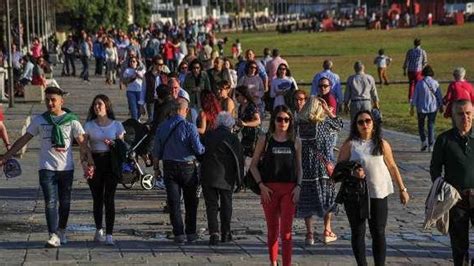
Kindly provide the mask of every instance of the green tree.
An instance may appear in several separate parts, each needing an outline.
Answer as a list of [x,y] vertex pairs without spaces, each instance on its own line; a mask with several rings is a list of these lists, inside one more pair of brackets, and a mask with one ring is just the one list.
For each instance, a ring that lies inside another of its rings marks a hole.
[[134,1],[134,20],[136,24],[143,27],[147,26],[150,22],[151,14],[151,7],[152,9],[151,2],[148,0],[137,0],[139,1]]

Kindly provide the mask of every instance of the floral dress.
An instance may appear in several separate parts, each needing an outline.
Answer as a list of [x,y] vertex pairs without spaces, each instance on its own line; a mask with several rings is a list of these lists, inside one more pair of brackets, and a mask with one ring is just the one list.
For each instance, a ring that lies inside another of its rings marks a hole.
[[298,134],[302,142],[302,156],[303,176],[302,189],[300,193],[300,197],[297,208],[296,217],[301,218],[310,217],[314,215],[322,217],[329,212],[334,212],[336,207],[335,202],[336,193],[334,183],[330,180],[325,167],[325,161],[331,161],[332,155],[334,133],[338,132],[342,129],[343,123],[340,118],[327,118],[323,121],[316,124],[300,120],[298,121],[297,128]]

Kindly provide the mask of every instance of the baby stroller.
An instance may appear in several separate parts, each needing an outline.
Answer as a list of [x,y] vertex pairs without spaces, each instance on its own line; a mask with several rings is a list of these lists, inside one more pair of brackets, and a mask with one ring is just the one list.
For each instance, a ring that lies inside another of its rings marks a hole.
[[147,147],[149,147],[152,138],[147,127],[136,120],[132,119],[128,119],[122,123],[126,132],[124,140],[130,147],[127,152],[126,161],[122,166],[122,178],[120,181],[124,188],[131,189],[136,182],[139,182],[142,188],[149,191],[155,187],[156,180],[153,174],[144,173],[138,161],[138,156],[146,156],[148,153]]

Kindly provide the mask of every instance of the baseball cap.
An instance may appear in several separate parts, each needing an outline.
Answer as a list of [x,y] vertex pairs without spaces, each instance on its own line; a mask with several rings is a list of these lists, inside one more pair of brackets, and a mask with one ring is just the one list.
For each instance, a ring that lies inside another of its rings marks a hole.
[[178,94],[178,98],[179,97],[183,98],[189,102],[190,102],[190,97],[188,93],[183,89],[181,88]]

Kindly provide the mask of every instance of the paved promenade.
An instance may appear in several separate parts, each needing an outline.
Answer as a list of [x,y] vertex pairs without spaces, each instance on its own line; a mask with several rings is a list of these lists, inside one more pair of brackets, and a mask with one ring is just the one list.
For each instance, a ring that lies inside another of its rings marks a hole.
[[[203,199],[200,200],[198,221],[201,237],[196,243],[177,246],[171,241],[171,227],[168,214],[163,213],[165,192],[160,190],[144,191],[137,185],[131,190],[126,190],[119,185],[116,196],[116,219],[114,236],[117,246],[109,247],[93,242],[94,230],[91,194],[79,168],[75,173],[71,211],[68,226],[69,243],[57,249],[47,249],[43,247],[47,237],[47,231],[42,193],[38,183],[37,165],[38,139],[33,139],[26,154],[21,159],[23,173],[22,177],[10,180],[0,177],[0,264],[24,264],[28,265],[47,264],[108,264],[219,265],[268,265],[266,242],[266,232],[262,208],[257,197],[249,191],[235,194],[232,227],[234,241],[214,247],[208,246],[207,224]],[[452,264],[449,238],[436,232],[426,232],[421,229],[424,216],[424,202],[430,186],[429,169],[430,153],[420,153],[418,137],[401,133],[386,131],[385,136],[393,146],[395,157],[412,198],[408,207],[401,207],[397,193],[390,196],[387,232],[387,263],[398,265],[447,265]],[[298,265],[354,265],[350,243],[350,229],[342,207],[333,222],[333,230],[339,237],[338,241],[325,245],[317,238],[316,245],[309,247],[304,245],[305,230],[303,220],[294,220],[294,249],[293,264]],[[93,97],[100,92],[112,98],[115,110],[121,120],[127,118],[125,91],[119,91],[118,86],[106,87],[104,79],[91,76],[91,83],[84,83],[80,79],[71,77],[56,78],[60,85],[71,94],[66,99],[66,106],[79,114],[84,120]],[[7,121],[13,140],[17,137],[22,122],[28,114],[39,114],[45,110],[44,104],[17,103],[14,109],[5,108]],[[369,263],[372,263],[369,234],[367,240]],[[322,233],[322,223],[318,219],[315,232]],[[347,137],[347,125],[340,139]],[[146,170],[151,173],[152,168]]]

